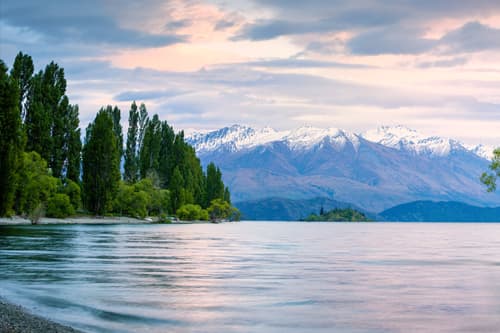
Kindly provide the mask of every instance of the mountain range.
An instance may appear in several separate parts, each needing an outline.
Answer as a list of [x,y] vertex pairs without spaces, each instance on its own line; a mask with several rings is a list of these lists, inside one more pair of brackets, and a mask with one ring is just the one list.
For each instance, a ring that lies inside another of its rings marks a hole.
[[494,147],[476,146],[467,146],[456,140],[433,136],[426,136],[404,126],[384,127],[358,134],[335,128],[324,129],[311,127],[303,127],[288,131],[277,131],[271,128],[256,129],[246,126],[235,125],[204,133],[194,133],[186,138],[194,147],[203,164],[214,162],[221,167],[225,183],[229,185],[235,205],[249,216],[262,209],[268,200],[282,200],[288,202],[307,201],[315,198],[331,200],[351,205],[367,212],[378,213],[404,203],[421,200],[444,201],[456,201],[479,206],[491,206],[500,204],[500,195],[488,193],[479,181],[480,174],[486,170]]

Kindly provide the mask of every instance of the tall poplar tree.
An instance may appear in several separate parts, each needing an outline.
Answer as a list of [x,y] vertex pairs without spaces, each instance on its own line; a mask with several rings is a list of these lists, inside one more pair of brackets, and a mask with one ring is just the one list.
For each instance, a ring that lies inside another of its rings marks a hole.
[[22,164],[24,140],[19,109],[19,89],[18,82],[14,79],[10,78],[7,73],[7,68],[4,63],[0,59],[0,216],[3,216],[11,212],[13,206],[17,181],[17,172]]
[[139,114],[137,106],[134,100],[131,106],[129,113],[129,125],[127,135],[127,139],[125,152],[124,159],[124,180],[130,183],[136,183],[138,176],[138,151],[137,147],[138,141],[138,128]]
[[89,211],[98,215],[103,215],[109,210],[112,201],[118,188],[120,180],[120,154],[118,146],[118,142],[111,115],[105,109],[101,109],[98,113],[93,123],[88,126],[85,139],[82,157],[83,173],[83,189],[85,206]]
[[18,104],[22,119],[24,119],[26,111],[25,107],[25,103],[30,89],[32,77],[34,72],[34,67],[32,58],[28,55],[21,52],[19,52],[15,58],[13,66],[11,70],[11,77],[16,80],[19,88],[19,100]]
[[79,127],[79,109],[78,105],[68,105],[68,110],[66,114],[65,125],[66,125],[65,132],[65,137],[66,167],[65,165],[66,173],[66,178],[78,183],[80,179],[81,167],[81,152],[82,148],[81,135],[81,131]]
[[225,189],[224,184],[222,180],[222,174],[220,170],[214,163],[210,163],[207,167],[206,178],[206,205],[208,206],[212,200],[217,199],[224,199],[225,195]]

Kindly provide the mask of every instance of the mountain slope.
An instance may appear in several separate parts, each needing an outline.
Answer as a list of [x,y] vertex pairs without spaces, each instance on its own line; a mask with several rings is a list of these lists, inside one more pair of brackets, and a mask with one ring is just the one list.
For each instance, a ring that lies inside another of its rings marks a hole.
[[500,222],[500,207],[494,208],[489,208],[473,206],[458,202],[443,202],[421,201],[417,201],[396,206],[385,211],[380,214],[381,219],[387,221],[418,222]]
[[230,187],[234,202],[275,198],[298,200],[317,198],[326,198],[354,204],[367,211],[378,212],[403,203],[417,200],[460,201],[476,205],[497,205],[500,201],[500,194],[487,194],[478,179],[481,173],[487,169],[488,161],[457,141],[434,137],[427,138],[405,128],[381,128],[375,133],[354,134],[338,129],[321,129],[305,127],[290,131],[277,132],[271,129],[258,130],[236,125],[218,131],[193,136],[187,139],[196,149],[204,165],[212,161],[222,168],[224,180]]

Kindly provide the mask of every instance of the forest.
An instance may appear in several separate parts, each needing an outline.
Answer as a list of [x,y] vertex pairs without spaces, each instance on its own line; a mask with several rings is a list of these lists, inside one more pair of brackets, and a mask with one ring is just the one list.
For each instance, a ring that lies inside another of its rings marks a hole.
[[66,94],[66,80],[63,68],[51,61],[43,70],[35,72],[33,60],[29,55],[19,52],[10,71],[0,59],[0,216],[17,215],[27,217],[35,224],[42,216],[62,218],[76,215],[148,217],[157,217],[159,221],[167,221],[172,214],[183,220],[239,220],[239,211],[231,205],[230,192],[223,182],[221,170],[211,162],[204,170],[193,148],[185,141],[183,131],[177,132],[165,120],[161,120],[157,114],[150,116],[145,105],[133,102],[128,113],[128,128],[125,140],[121,123],[121,110],[116,106],[103,106],[86,129],[82,140],[78,105],[71,104]]

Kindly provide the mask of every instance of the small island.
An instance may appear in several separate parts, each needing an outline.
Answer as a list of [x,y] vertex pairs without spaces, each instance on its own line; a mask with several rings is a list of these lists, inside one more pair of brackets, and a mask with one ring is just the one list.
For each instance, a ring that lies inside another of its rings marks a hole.
[[326,212],[322,208],[319,215],[313,214],[310,215],[301,221],[314,222],[369,222],[373,220],[368,219],[365,214],[351,208],[341,209],[337,208]]

